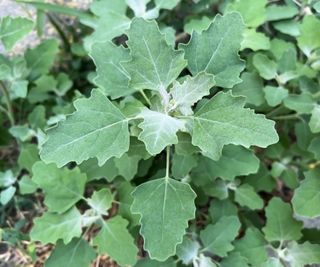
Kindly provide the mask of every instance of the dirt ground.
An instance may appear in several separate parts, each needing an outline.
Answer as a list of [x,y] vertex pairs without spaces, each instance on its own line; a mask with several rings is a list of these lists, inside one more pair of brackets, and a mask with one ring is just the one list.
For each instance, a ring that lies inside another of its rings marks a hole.
[[[36,16],[36,11],[32,6],[25,4],[19,4],[12,0],[0,0],[0,19],[5,16],[10,16],[15,17],[20,16],[28,18],[35,20]],[[45,33],[43,37],[39,38],[35,30],[23,39],[17,43],[13,49],[10,53],[15,55],[22,54],[27,48],[36,46],[42,38],[46,38],[49,36],[55,37],[56,34],[54,29],[48,23]],[[80,9],[87,9],[90,4],[93,0],[49,0],[51,1],[44,1],[50,3],[55,3],[68,6],[68,7],[72,7]],[[5,54],[7,53],[0,42],[0,54]]]

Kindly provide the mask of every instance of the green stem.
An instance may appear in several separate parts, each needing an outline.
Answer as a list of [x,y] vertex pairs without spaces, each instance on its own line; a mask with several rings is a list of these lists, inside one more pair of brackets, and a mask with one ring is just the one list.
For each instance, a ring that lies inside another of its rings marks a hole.
[[292,114],[280,116],[273,117],[270,119],[275,120],[286,120],[295,119],[299,119],[299,115],[295,113],[296,114]]
[[0,106],[0,112],[2,112],[6,114],[8,116],[9,116],[8,111],[2,106]]
[[166,174],[165,178],[168,179],[169,177],[170,161],[170,146],[167,146],[166,149]]
[[14,117],[13,109],[11,104],[11,100],[10,99],[9,94],[5,85],[1,80],[0,82],[0,90],[2,93],[4,97],[5,102],[7,107],[7,111],[6,113],[10,122],[11,126],[13,126],[15,124]]
[[268,113],[266,115],[267,118],[271,118],[270,117],[275,115],[276,114],[277,114],[285,108],[281,105],[279,106]]
[[149,106],[151,106],[151,102],[147,96],[144,92],[143,90],[138,91],[140,92],[143,97],[146,101]]
[[55,14],[47,13],[47,16],[49,20],[56,30],[60,36],[63,42],[66,51],[70,51],[70,44],[68,38],[62,28],[59,21],[58,20],[57,16]]

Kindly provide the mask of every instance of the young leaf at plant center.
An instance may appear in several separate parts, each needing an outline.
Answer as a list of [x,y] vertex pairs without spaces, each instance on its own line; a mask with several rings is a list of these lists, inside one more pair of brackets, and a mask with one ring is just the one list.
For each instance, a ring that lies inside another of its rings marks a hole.
[[315,217],[320,216],[320,208],[318,204],[320,200],[319,190],[320,186],[320,179],[319,181],[320,174],[320,170],[314,170],[304,173],[305,179],[301,183],[299,187],[295,190],[292,202],[294,212],[298,215],[310,218],[314,218]]
[[175,254],[177,244],[181,243],[189,220],[194,218],[195,214],[195,209],[194,200],[196,196],[194,192],[188,184],[176,181],[170,178],[162,178],[144,183],[138,186],[132,193],[134,200],[131,207],[132,212],[141,216],[140,222],[141,228],[140,232],[144,238],[144,248],[148,251],[150,258],[162,261],[166,260],[170,256]]
[[278,141],[278,137],[274,127],[274,122],[266,119],[263,115],[255,114],[252,110],[244,108],[245,102],[245,97],[234,97],[229,93],[223,93],[221,92],[216,95],[200,108],[195,114],[193,118],[194,122],[192,140],[192,144],[200,147],[203,153],[214,160],[218,160],[221,155],[223,146],[229,144],[241,145],[247,148],[252,145],[256,145],[261,147],[265,147]]
[[147,109],[143,109],[138,116],[144,119],[138,126],[142,129],[142,131],[137,138],[145,143],[147,151],[152,155],[159,154],[166,146],[178,143],[178,139],[176,133],[180,130],[184,129],[184,121],[174,118],[164,113],[154,111]]
[[110,190],[111,189],[105,188],[94,192],[90,199],[87,200],[87,202],[98,214],[103,215],[108,215],[108,209],[110,209],[112,204],[113,198],[113,196]]
[[207,30],[204,31],[200,34],[196,32],[193,32],[190,42],[186,45],[181,45],[181,47],[185,52],[185,57],[188,61],[188,68],[193,75],[195,75],[202,71],[215,75],[216,86],[230,88],[241,81],[239,77],[240,72],[244,69],[244,64],[242,60],[240,60],[238,53],[242,40],[242,33],[244,29],[244,25],[240,14],[233,12],[223,16],[217,15]]
[[250,228],[246,230],[245,236],[240,239],[235,241],[234,246],[235,244],[235,251],[240,252],[241,255],[245,257],[252,266],[258,266],[267,260],[268,256],[266,247],[267,243],[264,238],[261,232],[257,229],[253,228]]
[[203,72],[202,72],[193,77],[188,76],[181,84],[178,82],[174,82],[170,92],[172,96],[173,100],[173,105],[172,110],[174,107],[180,111],[184,115],[189,115],[193,114],[192,107],[193,105],[205,96],[210,94],[210,88],[214,86],[214,76]]
[[246,206],[253,210],[258,209],[262,209],[263,207],[263,201],[257,193],[255,192],[253,187],[247,184],[243,184],[235,189],[235,201],[240,204],[238,205],[245,206]]
[[98,233],[93,240],[93,244],[97,246],[100,254],[107,254],[121,266],[128,265],[132,266],[136,263],[138,250],[134,243],[133,237],[130,234],[127,229],[128,221],[124,219],[120,216],[116,216],[102,223],[102,228]]
[[62,169],[57,168],[54,164],[47,165],[40,161],[33,165],[32,171],[33,175],[32,179],[45,193],[45,198],[44,202],[48,207],[50,212],[55,212],[62,213],[66,211],[70,208],[81,199],[84,192],[85,185],[87,178],[85,174],[81,173],[79,169],[77,168],[70,170],[66,168]]
[[136,90],[128,87],[130,77],[126,70],[121,66],[120,62],[130,60],[130,55],[129,50],[121,46],[116,46],[110,41],[100,43],[95,43],[92,47],[90,54],[96,66],[97,70],[97,75],[94,81],[99,88],[103,89],[105,93],[113,99],[129,95],[133,93]]
[[169,85],[174,81],[185,67],[187,62],[183,59],[184,53],[180,51],[173,50],[172,47],[167,44],[165,38],[160,32],[157,23],[154,21],[146,21],[136,17],[132,22],[129,30],[127,34],[129,39],[127,43],[130,50],[131,61],[121,63],[129,74],[131,78],[129,83],[130,87],[137,89],[149,89],[158,91],[163,98],[166,98],[167,93],[166,90]]
[[270,242],[275,241],[282,241],[297,240],[301,238],[301,233],[302,223],[297,221],[293,217],[293,213],[290,204],[284,202],[279,198],[273,197],[269,203],[266,209],[266,213],[267,221],[266,226],[262,229],[265,235],[266,240]]
[[32,240],[41,242],[44,244],[51,243],[55,244],[59,238],[63,240],[64,244],[68,244],[74,237],[80,237],[82,232],[81,225],[81,215],[77,209],[74,207],[63,214],[45,213],[42,217],[34,219],[34,225],[31,231],[30,236]]
[[6,50],[10,50],[13,48],[17,41],[18,41],[27,35],[32,29],[34,25],[33,21],[30,20],[26,18],[21,17],[17,17],[13,18],[14,17],[5,16],[7,17],[2,17],[0,21],[0,39],[6,49]]
[[79,163],[90,158],[96,157],[100,166],[104,164],[108,159],[115,156],[119,157],[129,149],[129,140],[128,121],[117,107],[116,108],[100,90],[93,90],[90,98],[76,100],[74,104],[76,111],[65,120],[61,122],[55,127],[48,131],[48,138],[40,152],[41,158],[47,163],[54,162],[60,167],[71,161]]
[[255,28],[259,26],[265,22],[266,18],[266,10],[267,0],[261,0],[257,1],[253,0],[239,0],[234,2],[227,6],[227,11],[238,11],[241,15],[247,27],[250,27]]
[[209,224],[205,229],[200,232],[200,238],[204,246],[203,251],[208,251],[218,256],[223,257],[227,255],[227,253],[233,249],[233,245],[231,243],[237,236],[241,225],[238,218],[235,216],[227,216],[220,218],[218,222],[213,225]]
[[45,267],[58,267],[65,266],[72,267],[89,266],[96,256],[95,250],[91,247],[87,241],[81,238],[74,238],[71,242],[66,245],[61,241],[58,241],[53,251],[45,263]]

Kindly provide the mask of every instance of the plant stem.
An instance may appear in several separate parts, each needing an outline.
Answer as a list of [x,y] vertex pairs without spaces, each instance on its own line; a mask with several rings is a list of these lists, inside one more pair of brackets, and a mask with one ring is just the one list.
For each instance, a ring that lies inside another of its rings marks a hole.
[[292,114],[280,116],[273,117],[270,119],[275,120],[284,120],[295,119],[299,119],[299,118],[298,114],[294,113],[296,114]]
[[145,94],[143,90],[140,90],[140,92],[143,97],[146,101],[149,106],[151,106],[151,103],[149,99],[146,94]]
[[269,118],[274,115],[278,113],[284,109],[284,106],[281,105],[277,107],[268,113],[266,115],[267,118]]
[[166,149],[166,174],[165,178],[168,179],[169,177],[170,160],[170,146],[167,146]]
[[64,46],[66,51],[70,51],[70,44],[68,38],[62,28],[59,21],[58,20],[57,16],[55,14],[47,13],[47,16],[50,22],[56,30],[60,36],[62,41],[63,41]]
[[0,82],[0,90],[2,93],[4,97],[5,102],[7,107],[7,111],[6,113],[10,122],[11,126],[13,126],[15,124],[14,117],[13,109],[11,104],[11,100],[10,99],[9,94],[5,85],[1,80]]

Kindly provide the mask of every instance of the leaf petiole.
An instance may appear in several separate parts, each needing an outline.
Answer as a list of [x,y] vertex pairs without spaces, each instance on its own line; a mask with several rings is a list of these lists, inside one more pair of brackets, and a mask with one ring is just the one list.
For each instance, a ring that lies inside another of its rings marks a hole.
[[143,97],[146,101],[149,106],[151,106],[151,103],[149,99],[146,94],[145,94],[143,90],[139,90],[139,91]]
[[169,175],[170,161],[170,146],[167,146],[166,149],[166,174],[165,178],[168,180],[169,179]]

